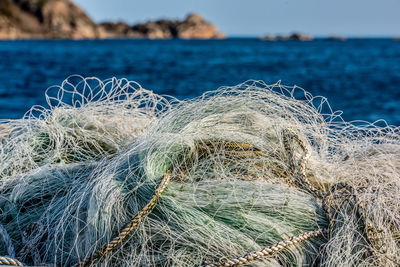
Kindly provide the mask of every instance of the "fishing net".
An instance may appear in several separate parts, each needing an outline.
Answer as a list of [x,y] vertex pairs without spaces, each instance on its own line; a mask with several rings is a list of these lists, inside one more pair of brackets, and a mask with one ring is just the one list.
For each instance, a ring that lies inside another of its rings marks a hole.
[[332,112],[325,98],[312,96],[301,88],[284,86],[279,83],[268,85],[261,81],[250,81],[231,87],[223,87],[194,99],[182,101],[153,93],[128,80],[85,78],[73,75],[59,86],[50,88],[46,93],[48,108],[33,107],[21,120],[2,121],[0,125],[0,236],[4,242],[0,242],[1,262],[15,259],[29,265],[74,266],[387,266],[398,266],[400,262],[400,135],[397,127],[359,122],[348,123],[342,120],[339,112]]

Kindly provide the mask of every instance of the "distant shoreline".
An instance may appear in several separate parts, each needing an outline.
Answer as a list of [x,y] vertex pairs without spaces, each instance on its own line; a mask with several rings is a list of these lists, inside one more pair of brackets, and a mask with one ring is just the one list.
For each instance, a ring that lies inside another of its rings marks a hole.
[[71,0],[20,1],[18,0],[0,0],[0,40],[7,40],[32,39],[98,39],[121,38],[139,38],[162,39],[176,38],[187,39],[221,39],[225,38],[225,34],[219,31],[215,25],[208,21],[198,14],[194,13],[190,13],[184,19],[168,19],[150,20],[143,23],[131,25],[122,21],[97,23],[90,18],[83,9],[78,6]]

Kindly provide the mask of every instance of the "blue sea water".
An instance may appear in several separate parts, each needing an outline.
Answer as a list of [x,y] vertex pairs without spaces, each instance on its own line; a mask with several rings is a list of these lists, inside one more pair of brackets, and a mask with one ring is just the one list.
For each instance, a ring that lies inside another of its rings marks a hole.
[[126,78],[137,81],[145,88],[150,89],[157,93],[172,95],[181,99],[195,97],[208,90],[213,90],[223,85],[234,85],[250,79],[259,79],[271,84],[281,80],[284,85],[297,85],[316,95],[326,96],[334,110],[343,110],[344,120],[362,120],[373,121],[384,118],[389,124],[400,125],[400,43],[389,39],[351,39],[344,42],[340,41],[318,39],[311,42],[290,41],[284,42],[266,42],[255,39],[236,39],[223,40],[114,40],[70,41],[0,41],[0,118],[20,118],[34,104],[45,104],[44,92],[46,88],[52,85],[61,83],[63,79],[72,74],[79,74],[83,76],[95,76],[103,79],[111,77]]

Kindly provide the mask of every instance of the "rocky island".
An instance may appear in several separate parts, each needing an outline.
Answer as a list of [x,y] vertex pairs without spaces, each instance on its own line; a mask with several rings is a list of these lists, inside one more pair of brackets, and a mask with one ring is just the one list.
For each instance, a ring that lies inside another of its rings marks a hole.
[[217,28],[213,24],[206,22],[199,14],[190,14],[183,20],[169,20],[165,19],[154,21],[150,21],[132,26],[122,22],[112,23],[114,22],[107,22],[99,24],[100,35],[104,38],[123,38],[127,37],[134,38],[166,39],[172,38],[191,39],[220,39],[225,38],[224,34],[217,31]]
[[311,41],[314,39],[311,35],[295,32],[294,33],[287,35],[270,35],[262,36],[260,39],[264,41],[289,41],[293,40],[306,41]]
[[94,39],[117,38],[142,38],[161,39],[172,38],[195,39],[216,39],[225,38],[224,34],[220,33],[214,25],[205,21],[199,14],[190,14],[183,20],[170,20],[166,19],[154,21],[149,21],[144,23],[133,25],[129,25],[123,22],[106,22],[97,24],[79,7],[71,0],[0,0],[0,39]]

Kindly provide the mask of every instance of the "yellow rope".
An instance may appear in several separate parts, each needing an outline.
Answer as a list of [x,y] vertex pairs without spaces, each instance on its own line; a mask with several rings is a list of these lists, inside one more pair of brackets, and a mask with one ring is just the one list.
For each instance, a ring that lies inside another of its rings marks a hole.
[[123,229],[121,233],[110,242],[89,257],[83,261],[75,265],[75,267],[82,267],[87,266],[97,259],[110,252],[111,251],[126,238],[127,235],[134,230],[137,225],[146,217],[150,214],[155,206],[157,201],[165,189],[171,178],[171,174],[168,170],[160,184],[154,193],[153,197],[151,199],[142,210],[137,213],[129,224]]
[[274,255],[274,254],[287,248],[314,237],[321,235],[325,231],[321,230],[312,231],[303,233],[300,235],[292,237],[290,239],[282,241],[272,246],[265,248],[261,250],[252,252],[241,257],[225,260],[219,263],[206,263],[202,265],[205,267],[225,267],[236,266],[249,263],[250,262],[262,258],[260,257],[265,257]]
[[0,265],[18,266],[25,266],[22,263],[15,259],[9,257],[1,256],[0,257]]

